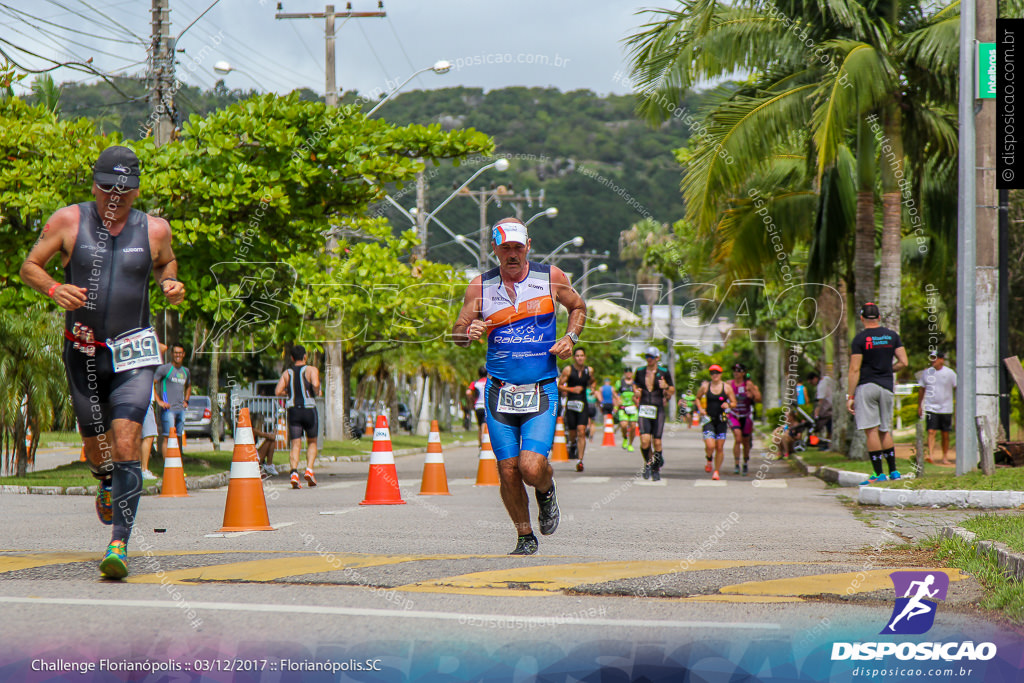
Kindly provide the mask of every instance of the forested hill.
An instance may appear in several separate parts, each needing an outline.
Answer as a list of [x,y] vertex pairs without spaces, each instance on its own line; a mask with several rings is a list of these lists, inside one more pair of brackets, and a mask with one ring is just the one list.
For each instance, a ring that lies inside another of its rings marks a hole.
[[[633,96],[617,95],[599,96],[590,91],[561,92],[556,89],[515,87],[488,91],[462,87],[403,93],[383,105],[377,114],[394,123],[440,124],[444,128],[471,127],[495,137],[498,155],[508,157],[512,167],[502,174],[492,169],[476,179],[473,189],[502,185],[535,198],[543,188],[546,206],[556,206],[560,212],[556,219],[540,218],[531,225],[535,253],[544,253],[578,234],[585,238],[584,251],[611,252],[610,271],[599,278],[610,281],[617,274],[618,233],[646,215],[670,223],[683,214],[679,192],[680,170],[671,151],[687,143],[689,130],[678,118],[653,128],[635,117]],[[61,86],[60,108],[63,116],[87,116],[96,120],[99,131],[120,130],[126,139],[139,139],[149,114],[143,82],[122,77],[117,84],[130,100],[103,84]],[[177,100],[181,118],[195,112],[201,115],[252,94],[227,88],[221,82],[210,92],[187,86],[179,91]],[[475,159],[459,168],[446,166],[428,169],[430,207],[436,206],[488,159]],[[460,196],[437,215],[452,231],[475,238],[480,210],[474,202]],[[471,250],[453,242],[441,229],[432,226],[429,241],[431,259],[474,264]],[[415,205],[414,188],[408,186],[392,191],[407,209]],[[488,207],[489,222],[513,213],[507,203]],[[407,221],[393,210],[386,213],[398,227],[406,227]],[[694,114],[700,103],[694,95],[683,106]],[[524,207],[524,218],[542,209],[535,200],[533,207]],[[580,262],[566,262],[564,268],[580,273]],[[355,102],[358,92],[345,94],[343,102]],[[303,91],[304,99],[317,98],[311,91]]]

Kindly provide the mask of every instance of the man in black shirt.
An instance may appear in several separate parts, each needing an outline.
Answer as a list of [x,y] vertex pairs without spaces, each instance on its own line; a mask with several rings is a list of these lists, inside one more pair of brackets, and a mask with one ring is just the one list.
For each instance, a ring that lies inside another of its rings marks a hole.
[[641,449],[645,461],[644,478],[650,476],[653,481],[660,481],[660,469],[664,463],[662,452],[662,437],[666,415],[667,403],[675,391],[671,375],[666,367],[659,365],[660,351],[652,345],[645,351],[646,366],[638,369],[635,374],[635,383],[639,392],[638,413],[638,421]]
[[896,468],[894,446],[891,431],[894,403],[894,374],[908,365],[908,359],[899,334],[895,331],[880,325],[878,305],[866,302],[859,312],[865,329],[856,335],[851,345],[851,357],[849,367],[849,386],[855,387],[854,394],[847,396],[847,408],[855,417],[857,428],[865,431],[868,449],[875,475],[863,484],[888,480],[883,471],[882,457],[886,457],[891,479],[900,479],[900,474]]
[[593,368],[587,365],[585,350],[577,346],[574,351],[574,363],[564,368],[559,379],[558,389],[566,394],[565,425],[571,459],[575,455],[578,459],[576,469],[580,472],[584,471],[583,461],[586,443],[586,432],[590,417],[589,412],[589,405],[586,392],[589,387],[593,392],[595,388],[595,378]]

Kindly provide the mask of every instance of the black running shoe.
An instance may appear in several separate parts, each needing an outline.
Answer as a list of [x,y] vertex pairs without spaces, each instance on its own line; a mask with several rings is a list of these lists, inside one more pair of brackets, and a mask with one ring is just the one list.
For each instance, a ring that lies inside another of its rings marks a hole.
[[654,468],[661,468],[664,464],[664,459],[661,451],[653,451],[653,460],[652,464]]
[[531,533],[532,534],[518,537],[516,548],[508,555],[531,555],[537,553],[539,545],[535,535]]
[[535,491],[536,496],[539,506],[538,524],[542,535],[550,535],[554,533],[558,526],[560,515],[555,494],[554,482],[552,482],[552,488],[545,494]]
[[642,473],[643,479],[647,480],[651,478],[652,467],[648,464],[645,464]]
[[651,479],[654,481],[660,481],[661,479],[660,471],[660,467],[651,466]]

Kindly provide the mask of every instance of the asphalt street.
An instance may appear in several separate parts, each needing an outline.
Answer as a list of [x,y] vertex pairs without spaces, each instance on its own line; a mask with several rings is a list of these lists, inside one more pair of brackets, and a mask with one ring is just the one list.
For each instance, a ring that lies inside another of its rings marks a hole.
[[[875,639],[893,610],[892,571],[930,567],[926,554],[898,545],[958,517],[948,513],[907,513],[877,510],[866,521],[818,479],[799,477],[787,462],[767,462],[756,449],[748,477],[732,475],[730,439],[722,481],[709,480],[697,429],[668,425],[662,482],[643,480],[640,453],[602,446],[599,433],[587,449],[585,473],[575,472],[575,462],[554,463],[562,521],[555,535],[541,538],[537,556],[509,557],[516,538],[495,487],[476,487],[477,449],[464,447],[444,452],[451,496],[418,496],[424,455],[396,458],[404,505],[363,506],[368,463],[328,463],[319,468],[319,487],[291,490],[283,475],[264,485],[273,532],[220,533],[227,489],[196,490],[187,498],[143,497],[129,552],[130,578],[118,583],[101,581],[96,566],[110,534],[96,519],[91,496],[3,495],[6,526],[0,561],[1,651],[5,672],[22,671],[36,660],[172,661],[194,673],[202,668],[258,666],[248,680],[300,680],[287,662],[351,661],[349,671],[301,680],[472,679],[493,672],[527,676],[570,662],[591,662],[599,669],[616,661],[720,670],[768,673],[788,666],[829,676],[828,650],[836,640]],[[963,637],[1021,643],[1021,635],[975,606],[982,590],[972,577],[947,569],[950,590],[928,639]],[[239,657],[258,665],[207,663]],[[365,672],[353,671],[366,658],[377,661]]]

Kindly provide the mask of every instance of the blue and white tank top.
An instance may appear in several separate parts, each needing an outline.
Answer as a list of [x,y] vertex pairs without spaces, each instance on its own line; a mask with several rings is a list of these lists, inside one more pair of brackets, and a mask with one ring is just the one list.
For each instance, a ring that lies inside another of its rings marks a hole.
[[550,282],[550,266],[529,262],[529,272],[523,280],[514,284],[515,302],[511,300],[501,280],[499,267],[482,274],[482,317],[488,325],[488,345],[486,368],[491,377],[514,384],[523,384],[558,377],[557,358],[548,351],[558,338],[556,327],[555,305]]

